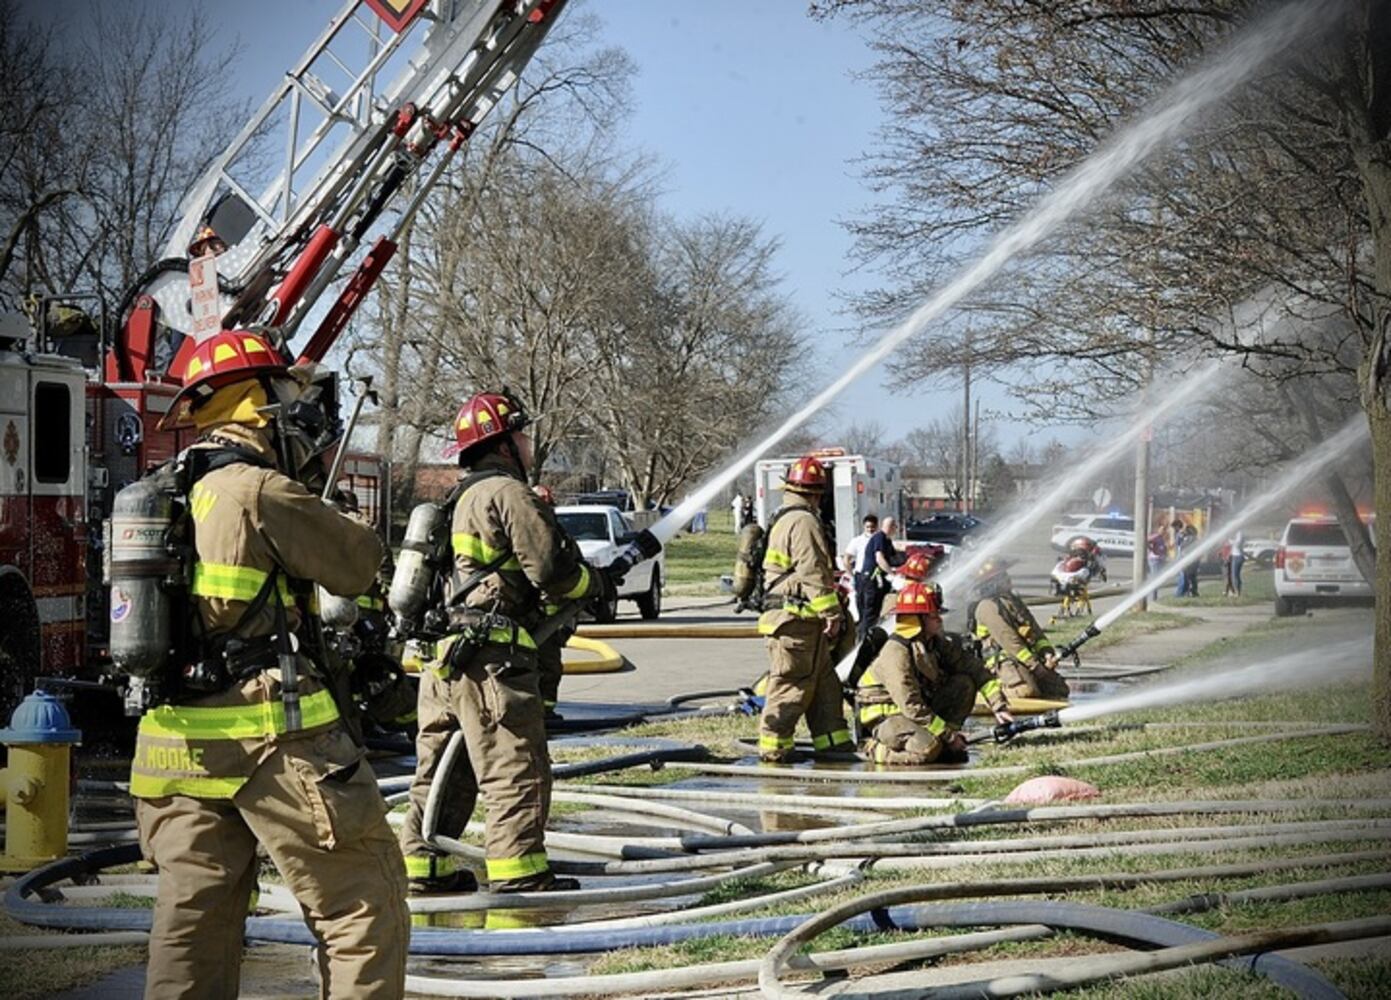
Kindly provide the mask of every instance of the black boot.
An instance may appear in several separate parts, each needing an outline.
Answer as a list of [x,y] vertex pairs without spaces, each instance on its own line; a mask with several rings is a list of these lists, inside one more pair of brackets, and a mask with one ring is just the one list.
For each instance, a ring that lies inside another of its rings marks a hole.
[[473,872],[464,867],[448,873],[426,877],[411,878],[408,883],[409,892],[416,895],[449,894],[476,892],[479,887],[477,879]]
[[493,881],[490,887],[492,892],[502,894],[517,893],[576,891],[581,887],[577,879],[557,876],[549,871],[513,879]]

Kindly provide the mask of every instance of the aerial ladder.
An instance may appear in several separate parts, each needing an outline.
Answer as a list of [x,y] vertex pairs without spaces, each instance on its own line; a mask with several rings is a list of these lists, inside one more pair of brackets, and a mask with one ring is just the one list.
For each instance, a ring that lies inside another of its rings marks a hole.
[[[0,606],[13,627],[0,630],[0,712],[24,696],[39,673],[97,687],[105,673],[110,620],[107,590],[102,586],[103,528],[115,493],[192,442],[189,430],[160,428],[196,339],[220,327],[258,328],[299,362],[322,361],[391,259],[400,238],[462,147],[513,86],[564,8],[565,0],[344,0],[338,12],[188,193],[162,255],[126,292],[108,330],[104,312],[88,363],[71,337],[50,338],[41,321],[33,338],[0,321],[0,498],[23,497],[0,526]],[[209,227],[225,249],[214,257],[216,299],[208,302],[209,281],[200,282],[197,311],[191,282],[195,269],[206,280],[208,257],[190,261],[190,244],[202,242]],[[389,478],[379,457],[352,460],[375,471],[378,523],[389,506]],[[42,321],[52,305],[95,296],[50,296],[38,311]]]
[[[120,309],[122,326],[107,361],[106,377],[113,382],[143,382],[177,375],[194,346],[187,247],[209,226],[226,249],[216,259],[222,327],[257,327],[299,361],[321,361],[395,253],[398,241],[460,148],[513,85],[564,7],[564,0],[349,0],[187,195],[162,258],[127,293]],[[290,350],[314,308],[380,223],[384,226],[306,339]],[[277,168],[265,171],[266,145],[278,144]],[[258,188],[251,182],[257,174],[271,178]],[[379,84],[394,68],[396,75],[387,86]]]

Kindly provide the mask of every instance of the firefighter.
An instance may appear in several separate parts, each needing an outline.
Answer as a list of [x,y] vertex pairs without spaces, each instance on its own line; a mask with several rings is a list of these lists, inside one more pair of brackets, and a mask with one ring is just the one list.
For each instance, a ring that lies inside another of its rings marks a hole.
[[990,558],[976,571],[976,601],[968,612],[968,628],[981,641],[987,668],[998,677],[1009,697],[1065,700],[1069,694],[1068,684],[1056,671],[1058,658],[1044,631],[1023,601],[1013,590],[1007,561]]
[[[421,674],[418,705],[417,766],[401,838],[412,888],[417,891],[460,891],[477,885],[473,876],[423,838],[422,820],[431,785],[439,778],[441,800],[437,833],[459,837],[480,794],[486,809],[486,872],[494,892],[573,890],[577,881],[553,875],[543,842],[551,794],[551,772],[546,743],[537,646],[529,631],[544,621],[543,604],[611,596],[614,585],[605,573],[588,567],[547,506],[525,485],[533,460],[525,410],[506,393],[481,393],[465,402],[455,420],[456,451],[463,471],[454,505],[451,538],[454,573],[445,593],[451,634],[436,644],[435,659]],[[466,750],[449,774],[437,775],[447,741],[461,728]]]
[[245,917],[257,882],[258,842],[281,873],[317,940],[322,996],[402,997],[409,928],[401,853],[385,818],[386,808],[363,750],[350,738],[326,683],[313,620],[306,612],[317,584],[336,596],[354,596],[368,587],[382,558],[382,544],[372,529],[337,512],[296,480],[330,435],[324,415],[300,394],[304,387],[267,341],[251,332],[223,331],[200,344],[187,362],[180,391],[163,426],[193,424],[201,434],[187,458],[195,480],[188,498],[194,542],[191,592],[201,636],[181,660],[182,680],[140,721],[131,774],[142,852],[159,870],[146,980],[146,997],[237,997]]
[[782,606],[761,614],[757,630],[766,637],[770,658],[770,673],[759,733],[759,756],[766,762],[784,762],[791,756],[797,720],[805,713],[815,752],[851,750],[853,743],[842,712],[840,686],[832,668],[831,649],[845,625],[845,615],[835,585],[834,559],[817,511],[827,480],[825,466],[813,456],[796,459],[785,476],[783,506],[770,530],[763,564],[767,595]]
[[857,715],[864,737],[860,751],[876,764],[917,765],[967,762],[966,741],[960,731],[979,691],[1000,723],[1013,722],[999,680],[986,669],[977,655],[957,636],[943,632],[941,596],[932,585],[916,582],[908,584],[897,596],[894,633],[858,682],[855,697]]
[[[934,574],[945,551],[941,545],[925,545],[913,549],[902,564],[896,570],[895,575],[902,580],[898,584],[898,589],[892,589],[886,594],[880,610],[880,618],[884,619],[895,614],[899,593],[910,583],[927,583]],[[941,594],[940,585],[931,584],[931,588],[937,592],[940,602]]]

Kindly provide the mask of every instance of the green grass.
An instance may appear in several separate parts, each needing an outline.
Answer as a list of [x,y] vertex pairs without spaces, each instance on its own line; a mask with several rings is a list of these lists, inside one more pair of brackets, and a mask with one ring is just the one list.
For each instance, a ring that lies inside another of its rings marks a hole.
[[[1202,619],[1188,615],[1159,611],[1144,611],[1125,614],[1113,622],[1099,635],[1089,640],[1086,647],[1088,654],[1120,644],[1137,636],[1179,628],[1200,623]],[[1061,619],[1046,626],[1050,639],[1056,644],[1069,640],[1095,621],[1095,615]]]
[[1205,575],[1199,579],[1199,596],[1179,598],[1173,596],[1174,589],[1172,584],[1162,589],[1159,595],[1159,603],[1165,606],[1196,607],[1225,606],[1247,606],[1273,603],[1275,596],[1272,569],[1253,568],[1249,560],[1243,572],[1243,588],[1241,596],[1223,596],[1224,581],[1221,575]]
[[681,534],[671,540],[666,547],[667,592],[671,594],[694,595],[714,595],[720,593],[719,580],[722,575],[732,573],[737,549],[737,538],[732,531],[730,513],[714,512],[709,517],[709,531],[699,534]]
[[[24,955],[12,952],[0,965],[0,993],[8,1000],[38,1000],[95,981],[120,968],[143,963],[147,954],[143,947],[77,947],[65,949],[36,950]],[[21,938],[28,935],[62,933],[48,929],[26,926],[0,914],[0,939]]]

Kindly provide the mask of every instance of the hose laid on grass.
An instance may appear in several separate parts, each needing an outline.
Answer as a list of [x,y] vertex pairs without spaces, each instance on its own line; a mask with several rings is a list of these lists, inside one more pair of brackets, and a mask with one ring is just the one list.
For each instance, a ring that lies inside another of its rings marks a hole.
[[[710,774],[720,774],[785,780],[904,784],[953,782],[964,778],[1006,777],[1030,774],[1034,769],[1033,765],[1016,765],[976,768],[965,765],[931,770],[855,771],[807,768],[799,765],[737,764],[673,762],[671,768]],[[1338,725],[1316,729],[1303,729],[1202,743],[1163,747],[1104,756],[1061,761],[1055,765],[1065,770],[1132,762],[1138,760],[1262,743],[1318,736],[1344,735],[1369,731],[1366,725]]]
[[[1244,950],[1264,950],[1260,942],[1241,941],[1234,951],[1215,934],[1152,915],[1088,905],[1054,902],[997,904],[981,903],[909,908],[905,905],[943,898],[941,886],[910,886],[868,894],[813,916],[782,937],[762,959],[757,979],[763,996],[780,1000],[809,995],[788,989],[781,981],[792,954],[823,932],[873,912],[881,929],[921,929],[925,918],[934,926],[972,924],[977,926],[1004,923],[1040,924],[1059,929],[1081,930],[1168,949],[1205,944],[1210,950],[1194,953],[1182,963],[1226,957]],[[1265,975],[1303,997],[1341,997],[1341,993],[1323,977],[1301,965],[1271,956],[1262,956],[1251,963],[1251,970]],[[1377,936],[1391,930],[1391,918],[1373,918],[1330,930],[1328,924],[1315,929],[1299,928],[1285,939],[1289,945]],[[969,985],[972,992],[942,993],[956,997],[1008,996],[1048,990],[1050,984],[1031,976],[1029,988],[996,992],[977,983]],[[1091,977],[1068,985],[1097,981],[1098,966],[1079,957],[1072,966],[1090,971]],[[1133,965],[1111,967],[1155,972],[1139,961]],[[1099,978],[1127,974],[1107,969]],[[911,916],[906,926],[899,913],[906,911]],[[1146,955],[1123,956],[1142,960]],[[975,914],[964,921],[961,914]]]
[[1167,915],[1191,914],[1251,902],[1285,901],[1342,892],[1361,892],[1391,889],[1391,874],[1380,873],[1256,888],[1228,893],[1207,893],[1194,895],[1149,909],[1151,913]]
[[621,811],[647,814],[651,816],[672,819],[692,829],[703,829],[716,835],[729,835],[752,834],[752,830],[742,824],[704,813],[634,797],[614,796],[598,792],[578,791],[567,789],[552,789],[552,801],[611,807]]
[[[411,954],[465,956],[557,954],[582,954],[628,947],[664,945],[725,934],[748,935],[785,935],[807,918],[800,916],[709,922],[613,931],[590,932],[551,928],[544,934],[510,931],[475,931],[417,928],[411,933]],[[136,845],[124,845],[58,861],[18,878],[3,897],[6,911],[12,918],[38,926],[73,929],[148,931],[152,914],[146,910],[53,906],[27,898],[60,881],[84,878],[109,867],[133,863],[140,857]],[[1207,878],[1242,877],[1283,868],[1338,865],[1385,857],[1385,852],[1361,853],[1291,859],[1263,859],[1260,863],[1141,873],[1120,873],[1066,878],[952,883],[917,888],[935,899],[1128,888],[1147,883]],[[248,939],[312,946],[317,942],[302,921],[253,916],[246,925]],[[870,931],[894,925],[908,929],[929,925],[909,910],[850,920],[851,930]],[[495,908],[563,905],[556,894],[522,894],[491,898]],[[987,919],[959,920],[966,924],[987,925],[993,922],[1052,923],[1038,918],[998,921]],[[960,904],[961,913],[984,904]],[[943,914],[943,908],[927,908]]]
[[593,785],[586,788],[603,794],[648,799],[661,799],[727,805],[743,804],[772,809],[771,803],[844,811],[864,811],[868,812],[933,809],[974,808],[985,804],[990,800],[968,798],[872,797],[845,798],[827,795],[805,795],[768,792],[733,792],[720,789],[693,789],[664,786],[643,786]]
[[63,950],[75,948],[144,946],[148,944],[150,934],[137,931],[113,931],[106,932],[79,934],[68,933],[28,935],[0,939],[0,952],[43,950]]

